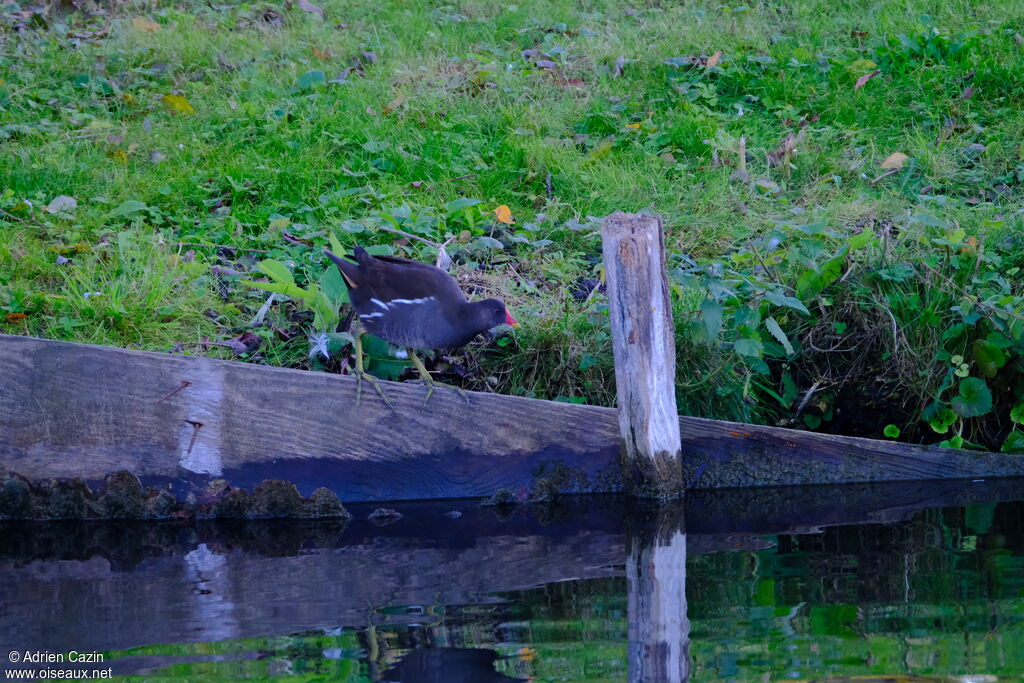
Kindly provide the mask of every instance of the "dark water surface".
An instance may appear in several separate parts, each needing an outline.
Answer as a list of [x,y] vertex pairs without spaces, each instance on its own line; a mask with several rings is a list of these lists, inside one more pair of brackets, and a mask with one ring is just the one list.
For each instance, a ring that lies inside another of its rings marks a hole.
[[[1024,481],[1004,480],[841,487],[818,487],[695,493],[683,505],[656,510],[608,496],[506,510],[482,509],[469,502],[394,505],[405,517],[382,527],[367,520],[371,507],[355,507],[351,523],[64,523],[0,525],[0,678],[14,681],[9,653],[62,653],[66,662],[33,667],[111,669],[115,675],[170,680],[256,679],[484,683],[503,681],[677,681],[868,680],[991,681],[1024,680]],[[103,663],[67,664],[69,651],[101,653]]]

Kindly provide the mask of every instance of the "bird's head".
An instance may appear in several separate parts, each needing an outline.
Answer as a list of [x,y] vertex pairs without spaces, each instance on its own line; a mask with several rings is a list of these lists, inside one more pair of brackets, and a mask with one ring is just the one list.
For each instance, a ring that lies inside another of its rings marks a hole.
[[491,298],[480,301],[475,304],[481,325],[481,329],[490,329],[505,324],[518,328],[519,324],[507,309],[504,303],[500,300]]

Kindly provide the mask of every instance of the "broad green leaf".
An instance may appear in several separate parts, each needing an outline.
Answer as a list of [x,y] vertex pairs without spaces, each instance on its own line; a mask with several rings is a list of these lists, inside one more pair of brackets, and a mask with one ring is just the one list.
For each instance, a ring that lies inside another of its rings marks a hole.
[[341,305],[349,301],[349,294],[348,289],[338,268],[333,263],[324,270],[318,282],[321,290],[326,296],[335,313]]
[[129,217],[147,209],[148,208],[146,204],[140,201],[134,200],[126,200],[116,208],[109,214],[112,217],[119,217],[117,216]]
[[956,423],[957,417],[956,413],[948,407],[938,402],[933,402],[926,407],[922,413],[922,417],[936,433],[943,434],[947,432],[952,424]]
[[1009,433],[1000,450],[1005,453],[1018,454],[1024,454],[1024,432],[1015,430]]
[[325,72],[313,70],[305,73],[299,78],[298,84],[301,89],[308,89],[317,84],[326,82]]
[[704,326],[708,342],[712,341],[716,338],[722,327],[724,306],[720,303],[709,298],[705,298],[700,307]]
[[781,343],[786,352],[790,356],[794,354],[794,349],[787,336],[778,323],[773,317],[769,317],[765,322],[765,326],[772,336]]
[[985,340],[978,339],[973,344],[973,352],[975,360],[981,373],[988,378],[992,378],[996,376],[998,369],[1004,366],[1007,360],[1006,356],[1002,350],[995,345]]
[[769,290],[764,293],[764,298],[775,306],[792,308],[806,315],[810,313],[805,305],[797,298],[788,296],[777,290]]
[[[331,251],[336,255],[341,256],[344,254],[344,248],[333,232],[329,230],[328,235],[331,247]],[[336,270],[336,266],[334,266]]]
[[1024,424],[1024,402],[1019,402],[1010,410],[1010,419],[1014,422],[1020,424]]
[[299,287],[293,283],[280,283],[274,282],[270,283],[245,280],[241,280],[242,284],[267,291],[283,294],[296,299],[306,299],[310,296],[309,292]]
[[754,358],[760,357],[763,349],[763,344],[759,339],[753,338],[740,338],[734,344],[734,349],[739,355]]
[[952,408],[959,415],[966,418],[982,416],[992,410],[992,397],[987,385],[983,379],[973,377],[969,377],[962,380],[959,385],[959,395],[951,401]]
[[872,243],[876,240],[874,233],[870,227],[866,226],[861,233],[854,235],[849,238],[849,244],[851,251],[862,248]]
[[820,274],[812,270],[808,270],[799,276],[796,283],[796,296],[802,300],[806,300],[814,298],[823,289],[822,278]]
[[887,438],[899,438],[901,431],[899,427],[893,424],[889,424],[884,428],[883,433]]
[[475,206],[482,203],[482,200],[471,198],[460,198],[446,204],[446,209],[449,217],[453,216],[458,213],[469,207]]
[[310,298],[310,306],[315,315],[313,324],[316,329],[323,332],[334,332],[339,320],[338,311],[327,296],[319,287],[312,285],[310,289],[312,295]]
[[290,284],[294,285],[294,277],[284,264],[272,259],[265,259],[258,264],[258,269],[277,283]]

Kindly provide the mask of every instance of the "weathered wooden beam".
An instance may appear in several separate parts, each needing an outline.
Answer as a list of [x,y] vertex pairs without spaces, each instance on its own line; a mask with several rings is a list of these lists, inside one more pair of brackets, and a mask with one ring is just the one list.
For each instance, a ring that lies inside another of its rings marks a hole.
[[680,462],[680,434],[675,395],[675,337],[665,267],[665,251],[661,219],[655,216],[617,212],[605,219],[602,230],[603,255],[616,376],[618,415],[623,443],[623,475],[626,492],[636,496],[670,498],[681,496],[685,489]]
[[[370,392],[355,409],[355,381],[349,377],[218,360],[0,335],[0,475],[11,470],[34,480],[77,477],[94,482],[117,470],[131,470],[148,485],[165,485],[180,497],[218,477],[248,489],[269,478],[293,481],[305,496],[321,485],[334,490],[344,502],[488,496],[505,486],[524,496],[540,477],[566,492],[618,491],[621,435],[616,410],[473,392],[469,404],[453,392],[438,390],[425,408],[423,386],[383,383],[397,411],[390,410]],[[679,419],[684,451],[683,480],[687,487],[701,489],[781,485],[1024,476],[1024,458],[1015,455],[962,451],[685,417]]]

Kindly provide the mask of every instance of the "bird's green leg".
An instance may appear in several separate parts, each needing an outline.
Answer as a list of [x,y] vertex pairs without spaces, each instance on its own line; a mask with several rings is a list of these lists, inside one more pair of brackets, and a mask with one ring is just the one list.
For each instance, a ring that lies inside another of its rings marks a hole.
[[356,326],[354,337],[354,349],[356,360],[356,365],[354,373],[357,378],[357,387],[356,406],[359,407],[361,399],[362,382],[365,380],[371,384],[384,402],[390,408],[395,409],[381,387],[378,379],[365,371],[361,339],[363,332],[360,326]]
[[469,405],[469,398],[465,391],[459,387],[435,381],[430,375],[423,363],[415,354],[412,348],[407,347],[407,352],[409,357],[418,371],[422,382],[429,387],[423,406],[426,406],[436,387],[441,386],[453,389],[459,393],[466,401]]

